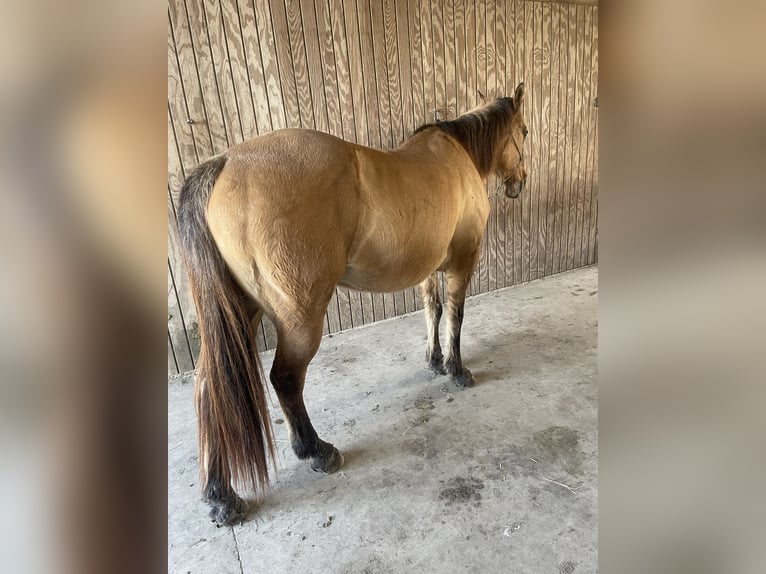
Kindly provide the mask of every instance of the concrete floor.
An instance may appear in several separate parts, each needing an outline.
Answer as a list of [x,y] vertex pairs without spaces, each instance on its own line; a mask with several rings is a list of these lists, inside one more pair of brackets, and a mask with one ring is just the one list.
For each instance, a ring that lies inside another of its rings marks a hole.
[[[326,338],[309,370],[305,392],[306,404],[319,435],[343,451],[346,465],[333,476],[314,473],[291,453],[281,412],[272,414],[279,450],[278,469],[269,494],[258,506],[252,501],[249,521],[232,528],[216,528],[208,519],[198,483],[192,384],[184,379],[169,384],[168,473],[168,571],[175,573],[413,573],[444,572],[573,574],[597,572],[597,268],[589,267],[468,299],[462,338],[464,363],[472,370],[478,385],[468,390],[457,390],[445,376],[436,376],[424,369],[425,327],[422,311]],[[270,368],[272,353],[262,355],[265,372]]]

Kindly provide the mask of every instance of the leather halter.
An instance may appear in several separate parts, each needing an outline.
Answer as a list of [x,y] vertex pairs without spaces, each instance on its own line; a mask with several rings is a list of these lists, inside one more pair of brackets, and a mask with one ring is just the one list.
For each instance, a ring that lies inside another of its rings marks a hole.
[[494,198],[497,197],[501,188],[511,177],[521,164],[523,160],[523,151],[519,147],[512,133],[511,132],[510,138],[514,145],[519,155],[518,162],[505,178],[499,183],[493,196],[490,197]]

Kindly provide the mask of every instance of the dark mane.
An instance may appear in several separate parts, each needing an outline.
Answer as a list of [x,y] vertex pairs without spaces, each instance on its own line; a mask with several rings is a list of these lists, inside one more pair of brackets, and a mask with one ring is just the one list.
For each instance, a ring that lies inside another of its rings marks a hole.
[[426,124],[418,128],[413,135],[430,128],[437,128],[454,137],[466,150],[473,161],[481,177],[485,177],[494,170],[497,160],[497,155],[503,148],[510,133],[511,122],[515,109],[513,99],[508,97],[498,99],[478,110],[464,114],[453,120]]

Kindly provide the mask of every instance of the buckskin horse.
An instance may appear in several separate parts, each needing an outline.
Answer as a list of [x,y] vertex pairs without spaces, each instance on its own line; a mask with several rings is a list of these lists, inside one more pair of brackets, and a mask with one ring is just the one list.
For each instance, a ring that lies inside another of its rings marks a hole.
[[[302,396],[307,367],[320,346],[324,315],[336,285],[367,291],[392,292],[420,284],[428,331],[427,362],[431,370],[449,375],[458,387],[473,385],[473,377],[460,358],[460,335],[467,286],[477,263],[490,209],[485,187],[488,176],[496,174],[507,197],[516,198],[523,190],[527,175],[522,151],[527,130],[521,111],[524,93],[522,82],[511,97],[501,98],[451,120],[422,126],[399,147],[389,150],[370,149],[309,129],[287,129],[268,133],[237,145],[197,167],[186,180],[180,194],[178,222],[190,283],[199,317],[201,351],[195,391],[202,486],[212,520],[220,526],[243,520],[248,506],[235,492],[234,485],[250,486],[260,495],[268,486],[268,459],[274,460],[274,443],[253,327],[265,314],[274,324],[278,338],[270,379],[285,416],[292,448],[299,459],[309,459],[313,470],[329,473],[341,468],[344,458],[333,445],[320,439],[311,423]],[[445,273],[447,292],[447,352],[443,356],[437,331],[442,314],[435,272]]]

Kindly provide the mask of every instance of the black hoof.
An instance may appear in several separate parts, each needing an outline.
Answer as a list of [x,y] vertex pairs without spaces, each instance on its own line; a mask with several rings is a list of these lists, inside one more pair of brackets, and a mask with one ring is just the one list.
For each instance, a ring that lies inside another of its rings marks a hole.
[[452,375],[451,379],[454,384],[459,388],[466,388],[471,387],[475,385],[475,381],[471,373],[467,368],[463,368],[458,374]]
[[433,360],[429,361],[428,368],[431,371],[438,374],[446,374],[447,372],[446,368],[445,368],[441,359],[437,360]]
[[311,469],[318,472],[327,473],[333,473],[340,469],[344,463],[344,459],[341,453],[333,446],[331,451],[327,455],[319,457],[313,457],[311,460]]
[[236,495],[232,495],[234,497],[219,501],[209,501],[211,508],[209,514],[211,521],[215,523],[218,527],[232,525],[243,521],[246,517],[248,513],[248,504],[243,499]]
[[428,350],[426,353],[426,360],[428,364],[428,369],[435,373],[440,374],[446,374],[447,371],[443,363],[443,356],[441,352],[437,352],[432,355]]

